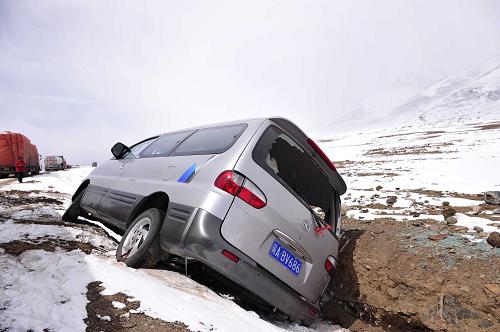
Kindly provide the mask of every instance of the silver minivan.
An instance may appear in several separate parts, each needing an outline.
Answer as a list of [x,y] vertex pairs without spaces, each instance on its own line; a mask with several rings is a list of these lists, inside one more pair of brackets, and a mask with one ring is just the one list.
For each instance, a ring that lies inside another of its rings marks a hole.
[[124,232],[116,253],[117,259],[132,267],[152,267],[160,258],[173,257],[203,263],[295,320],[310,324],[318,312],[321,297],[336,266],[339,247],[340,215],[340,196],[346,192],[346,184],[324,152],[292,122],[281,117],[248,120],[193,128],[154,136],[129,147],[121,143],[115,144],[112,149],[113,158],[97,167],[83,182],[73,196],[73,200],[63,217],[65,221],[76,222],[78,217],[95,218]]

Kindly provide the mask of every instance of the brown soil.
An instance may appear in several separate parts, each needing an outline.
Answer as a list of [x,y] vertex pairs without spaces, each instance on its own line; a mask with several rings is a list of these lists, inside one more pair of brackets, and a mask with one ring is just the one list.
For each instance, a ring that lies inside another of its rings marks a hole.
[[52,220],[44,220],[46,219],[41,220],[23,219],[16,219],[12,218],[16,224],[29,224],[48,225],[65,226],[69,225],[68,224],[62,221]]
[[450,197],[459,198],[482,201],[483,199],[483,195],[482,193],[474,194],[469,194],[453,192],[446,192],[434,190],[422,189],[418,188],[420,189],[410,189],[406,190],[406,191],[414,193],[418,193],[426,196],[433,197],[439,197],[443,198]]
[[43,239],[41,240],[33,240],[33,242],[22,241],[18,240],[6,243],[0,243],[0,248],[4,249],[6,253],[16,256],[18,256],[26,251],[31,250],[42,250],[50,252],[53,252],[57,249],[61,249],[67,251],[71,251],[77,249],[79,249],[85,253],[90,254],[92,250],[96,249],[94,246],[88,243],[84,243],[75,241],[62,240],[54,239]]
[[[88,318],[84,320],[87,325],[86,332],[129,331],[154,331],[175,332],[188,331],[187,326],[179,322],[166,322],[159,319],[152,318],[141,313],[128,313],[131,309],[135,310],[140,306],[140,301],[129,301],[129,297],[123,293],[119,293],[111,295],[101,295],[100,292],[104,290],[100,282],[92,282],[87,287],[87,298],[89,302],[86,307]],[[122,309],[117,309],[112,305],[112,301],[119,301],[127,306]],[[104,320],[97,316],[110,316],[110,321]]]
[[388,177],[392,177],[399,176],[400,174],[392,172],[375,172],[369,173],[371,172],[358,172],[357,171],[356,176],[375,176]]
[[500,122],[493,122],[493,123],[482,125],[480,125],[476,126],[477,129],[482,130],[487,130],[500,129]]
[[[447,152],[440,150],[434,146],[432,146],[429,144],[419,146],[412,146],[397,148],[387,149],[383,148],[379,148],[371,149],[364,153],[364,155],[369,156],[390,156],[413,155],[436,154],[447,153]],[[445,145],[452,145],[451,143],[449,144],[442,144]]]
[[447,132],[443,131],[426,131],[424,132],[417,132],[405,133],[388,135],[377,137],[380,138],[386,138],[395,137],[412,135],[417,134],[433,135],[438,134],[442,134]]
[[343,247],[332,290],[335,298],[324,306],[324,313],[326,317],[353,331],[428,331],[433,330],[456,331],[472,331],[477,330],[496,331],[500,330],[500,294],[495,292],[500,283],[500,249],[494,249],[485,243],[473,245],[458,235],[448,234],[447,238],[440,241],[430,241],[427,236],[448,231],[444,229],[420,227],[421,223],[399,222],[381,218],[375,222],[366,223],[345,217],[346,232],[343,238]]
[[[0,197],[0,203],[8,205],[12,205],[12,203],[17,202],[22,204],[49,204],[62,205],[63,203],[62,201],[50,197],[42,196],[29,196],[32,192],[37,194],[41,191],[22,191],[13,190],[9,191],[4,191]],[[23,201],[19,202],[18,201]]]

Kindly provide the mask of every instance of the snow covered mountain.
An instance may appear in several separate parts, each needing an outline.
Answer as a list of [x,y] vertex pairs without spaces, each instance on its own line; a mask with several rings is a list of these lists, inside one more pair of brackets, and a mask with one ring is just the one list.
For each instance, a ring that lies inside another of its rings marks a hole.
[[466,65],[420,92],[407,102],[391,111],[381,122],[398,126],[443,125],[455,123],[469,123],[496,120],[500,119],[500,56],[484,61]]

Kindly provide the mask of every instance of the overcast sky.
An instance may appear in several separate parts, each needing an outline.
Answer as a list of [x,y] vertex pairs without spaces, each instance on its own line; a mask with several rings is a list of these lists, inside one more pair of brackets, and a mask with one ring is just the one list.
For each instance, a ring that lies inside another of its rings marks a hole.
[[288,117],[310,132],[330,122],[332,134],[336,131],[335,120],[352,116],[366,100],[397,87],[419,90],[464,64],[500,54],[500,1],[463,0],[321,1],[40,1],[0,0],[0,129],[24,133],[36,144],[43,155],[64,154],[70,163],[86,164],[108,158],[111,145],[118,140],[130,144],[157,133],[201,124],[261,116],[278,115]]

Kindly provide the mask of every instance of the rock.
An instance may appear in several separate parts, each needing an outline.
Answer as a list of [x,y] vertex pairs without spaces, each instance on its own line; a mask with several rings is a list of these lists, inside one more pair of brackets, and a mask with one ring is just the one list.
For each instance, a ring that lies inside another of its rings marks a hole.
[[486,238],[488,237],[488,233],[484,232],[479,232],[481,233],[477,233],[477,237],[480,238]]
[[420,213],[416,212],[414,212],[413,211],[412,216],[416,218],[420,216]]
[[382,189],[383,187],[379,185],[375,188],[377,191],[378,191]]
[[365,265],[365,267],[368,271],[371,270],[371,266],[369,265]]
[[429,203],[429,200],[424,200],[424,203]]
[[488,204],[496,205],[500,205],[500,191],[489,191],[484,193],[484,201]]
[[459,288],[462,292],[466,292],[466,293],[470,292],[470,288],[468,286],[464,286]]
[[479,323],[479,327],[483,329],[487,329],[493,326],[495,324],[489,320],[483,320]]
[[478,226],[474,226],[473,229],[478,233],[484,232],[483,231],[483,229],[482,228]]
[[499,248],[500,248],[500,233],[498,232],[491,232],[487,239],[487,243],[494,247]]
[[435,235],[430,235],[429,234],[428,239],[435,241],[443,240],[444,239],[448,237],[448,234],[433,234]]
[[390,205],[394,205],[392,204],[396,203],[397,199],[397,196],[389,196],[386,201],[387,204]]
[[130,314],[128,311],[127,313],[119,315],[119,320],[121,321],[125,321],[129,320],[130,316]]
[[447,224],[448,225],[452,225],[457,223],[457,218],[454,216],[450,216],[445,219],[445,220]]
[[406,196],[405,194],[406,198],[409,198],[411,196],[410,192],[406,192]]
[[490,292],[493,293],[493,294],[495,297],[500,296],[500,285],[498,284],[487,284],[483,286]]
[[450,207],[443,209],[442,213],[445,219],[449,217],[454,216],[456,214],[456,210],[454,208]]
[[397,290],[393,288],[389,288],[388,290],[387,288],[387,293],[390,299],[395,300],[399,298],[399,295]]
[[436,231],[440,231],[443,227],[439,225],[427,225],[426,227],[430,229],[431,230]]
[[479,277],[481,279],[485,279],[486,277],[486,275],[484,274],[480,274]]
[[342,216],[346,216],[347,212],[349,211],[349,207],[346,204],[342,203],[341,204],[341,214]]
[[500,214],[500,208],[496,208],[498,209],[495,209],[491,212],[494,214]]
[[442,204],[444,206],[448,206],[451,204],[447,201],[443,201]]
[[473,207],[472,210],[472,214],[475,215],[479,214],[481,210],[481,207],[478,205],[477,205]]
[[367,209],[361,209],[361,211],[359,212],[363,213],[367,213],[370,211]]

